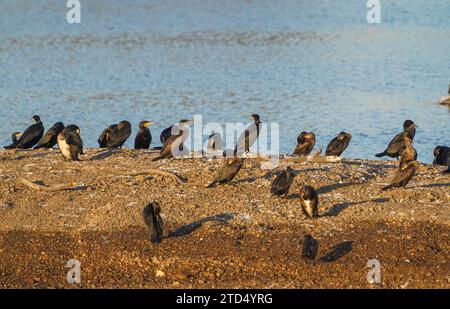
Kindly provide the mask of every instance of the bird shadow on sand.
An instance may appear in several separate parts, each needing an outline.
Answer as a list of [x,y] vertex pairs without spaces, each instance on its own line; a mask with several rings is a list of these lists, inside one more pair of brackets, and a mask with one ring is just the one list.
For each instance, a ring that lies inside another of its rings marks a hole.
[[321,215],[321,217],[329,217],[338,216],[342,211],[351,206],[372,202],[377,203],[383,203],[389,201],[389,198],[375,198],[377,199],[359,201],[357,202],[349,202],[339,203],[334,205]]
[[109,150],[105,150],[94,155],[92,157],[87,160],[92,161],[102,160],[107,158],[111,156],[116,153],[120,152],[120,150],[116,150],[108,149]]
[[193,232],[199,228],[205,223],[207,222],[211,222],[215,221],[216,222],[227,223],[234,218],[236,214],[234,213],[222,213],[224,214],[220,214],[207,217],[193,222],[183,226],[179,228],[174,231],[169,232],[168,236],[164,238],[178,237],[185,236]]
[[450,182],[446,183],[437,183],[427,184],[415,187],[410,187],[413,188],[426,188],[441,187],[445,187],[450,188]]
[[[379,163],[368,163],[364,161],[358,161],[346,160],[339,163],[346,165],[359,165],[363,164],[368,167],[378,169],[390,168],[394,168],[396,166],[386,164],[381,162]],[[392,161],[395,162],[394,158]]]
[[339,183],[321,187],[317,191],[318,194],[324,194],[328,193],[337,189],[344,188],[349,186],[358,185],[362,183],[354,182],[348,182],[346,183]]
[[330,252],[329,252],[324,256],[320,258],[320,261],[323,262],[327,263],[334,262],[338,260],[347,254],[352,250],[353,246],[351,241],[345,241],[343,242],[338,244],[333,247]]
[[239,179],[230,183],[230,184],[237,185],[241,183],[251,183],[257,180],[257,177],[246,177],[248,178]]
[[34,150],[29,150],[27,151],[21,151],[18,153],[29,153],[32,155],[28,155],[22,154],[16,157],[8,159],[9,160],[20,160],[28,158],[40,158],[45,157],[51,155],[57,155],[58,153],[54,151],[42,152],[35,153],[31,154],[32,153],[30,152]]

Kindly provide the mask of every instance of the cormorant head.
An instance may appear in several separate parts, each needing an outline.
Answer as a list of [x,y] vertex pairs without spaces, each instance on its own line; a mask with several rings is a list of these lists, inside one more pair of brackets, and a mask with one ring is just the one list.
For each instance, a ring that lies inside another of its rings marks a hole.
[[433,151],[433,154],[435,158],[439,155],[442,149],[442,146],[436,146]]
[[143,129],[153,124],[152,122],[146,121],[141,121],[139,124],[139,129]]
[[419,127],[415,124],[414,123],[412,120],[406,120],[403,125],[404,130],[406,130],[410,128],[417,128]]
[[62,122],[58,122],[54,124],[53,127],[55,129],[59,132],[63,130],[65,128],[63,123]]
[[15,144],[18,140],[22,135],[22,133],[20,132],[14,132],[12,135],[12,140]]
[[254,120],[255,123],[260,123],[260,116],[257,114],[254,114],[250,115],[250,118]]
[[296,175],[296,171],[289,166],[287,166],[286,169],[286,173],[289,175]]
[[300,193],[301,197],[305,200],[309,200],[313,198],[314,194],[314,188],[308,185],[304,185],[300,190]]
[[350,133],[347,133],[343,131],[339,133],[338,138],[340,140],[342,140],[346,139],[351,140],[352,137]]
[[32,118],[35,123],[37,123],[41,122],[41,120],[39,116],[38,115],[34,115]]
[[154,201],[152,204],[153,204],[154,210],[156,215],[159,215],[161,210],[161,208],[159,202]]
[[303,134],[304,139],[311,141],[315,141],[315,134],[312,132],[305,132],[304,136]]
[[70,125],[65,128],[66,131],[72,131],[78,133],[76,134],[80,134],[80,129],[77,125],[73,124]]
[[119,122],[118,127],[121,128],[131,128],[131,123],[128,121],[126,120],[122,120],[124,121]]
[[193,121],[194,120],[189,120],[183,119],[179,121],[179,124],[184,124],[188,125],[192,123]]

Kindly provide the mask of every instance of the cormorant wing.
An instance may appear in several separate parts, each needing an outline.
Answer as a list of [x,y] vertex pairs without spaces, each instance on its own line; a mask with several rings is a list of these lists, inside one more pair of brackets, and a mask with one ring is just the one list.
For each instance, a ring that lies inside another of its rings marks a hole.
[[18,142],[18,145],[24,145],[30,143],[34,140],[39,138],[40,139],[43,133],[44,129],[42,123],[35,123],[27,128],[23,134],[20,138]]
[[391,140],[391,141],[386,149],[386,152],[389,153],[396,153],[400,151],[404,146],[404,136],[405,132],[403,132],[398,134]]

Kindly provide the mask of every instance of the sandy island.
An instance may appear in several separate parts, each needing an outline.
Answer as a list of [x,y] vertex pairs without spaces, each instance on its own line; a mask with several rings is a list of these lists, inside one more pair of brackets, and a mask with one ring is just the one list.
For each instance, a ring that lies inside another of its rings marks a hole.
[[[423,164],[406,189],[380,190],[389,181],[398,161],[374,161],[346,159],[339,163],[305,163],[291,157],[281,158],[279,167],[274,171],[260,169],[261,159],[248,159],[232,184],[206,190],[203,186],[211,180],[223,160],[219,159],[194,159],[151,161],[156,151],[105,151],[88,149],[80,162],[66,162],[57,150],[19,151],[0,151],[0,288],[43,288],[47,287],[66,288],[122,287],[129,288],[363,288],[450,288],[450,174],[441,174],[445,168]],[[151,199],[161,202],[166,237],[158,246],[149,243],[140,212]],[[275,172],[288,165],[299,171],[288,198],[270,197],[269,188]],[[306,218],[301,212],[297,193],[303,184],[313,185],[319,192],[320,218],[313,220]],[[311,266],[301,259],[301,240],[306,233],[312,234],[319,242],[319,254],[315,265]],[[68,259],[78,259],[81,263],[81,285],[69,285],[66,279]],[[381,284],[368,284],[367,277],[369,259],[378,259],[381,264]],[[157,175],[125,175],[151,168],[172,172],[188,180],[182,185],[173,178]],[[65,185],[74,186],[74,190],[44,191],[24,185],[20,178],[50,187]]]

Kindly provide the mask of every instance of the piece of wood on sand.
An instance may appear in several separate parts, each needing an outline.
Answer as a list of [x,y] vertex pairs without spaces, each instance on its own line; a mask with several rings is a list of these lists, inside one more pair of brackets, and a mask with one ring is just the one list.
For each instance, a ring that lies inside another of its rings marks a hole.
[[178,183],[184,185],[196,185],[194,184],[188,183],[186,180],[180,177],[174,173],[166,171],[155,169],[147,169],[136,172],[133,172],[118,170],[103,168],[100,169],[103,170],[103,171],[118,175],[129,176],[151,175],[157,175],[165,177],[169,177],[173,179]]
[[75,184],[66,184],[62,185],[48,186],[43,183],[41,184],[34,182],[28,180],[24,178],[19,178],[18,181],[22,184],[34,190],[39,191],[43,191],[50,192],[68,190],[79,190],[84,189],[87,187],[85,185]]

